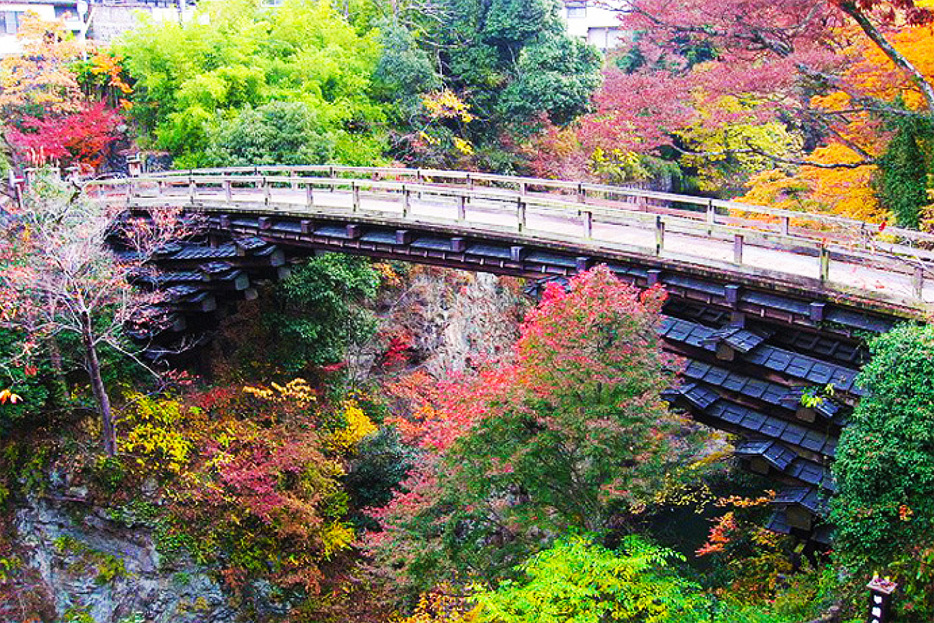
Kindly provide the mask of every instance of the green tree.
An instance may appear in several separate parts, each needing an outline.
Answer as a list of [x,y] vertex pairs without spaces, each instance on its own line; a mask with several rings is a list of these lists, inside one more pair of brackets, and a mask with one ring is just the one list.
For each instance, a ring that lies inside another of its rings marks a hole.
[[[453,116],[445,123],[432,125],[423,117],[410,119],[407,139],[393,146],[397,155],[420,163],[447,166],[470,166],[505,172],[524,167],[524,161],[515,147],[545,123],[567,124],[589,107],[590,96],[600,83],[601,58],[594,48],[569,37],[561,20],[555,0],[434,0],[394,6],[394,14],[400,22],[411,24],[410,30],[421,47],[436,63],[437,71],[443,78],[443,87],[459,97],[476,120],[462,128]],[[425,145],[430,147],[440,143],[452,143],[455,148],[441,154]],[[471,143],[469,150],[448,138],[452,132]]]
[[893,123],[894,134],[879,162],[879,173],[877,181],[877,190],[881,204],[895,215],[898,226],[917,229],[921,221],[923,207],[931,203],[927,196],[928,176],[934,169],[925,147],[929,150],[934,142],[934,131],[930,119],[908,117],[896,119]]
[[[298,145],[298,154],[312,161],[326,160],[351,164],[370,164],[381,157],[385,141],[380,126],[385,118],[384,106],[371,97],[371,80],[379,56],[378,33],[372,30],[362,34],[326,1],[288,0],[278,7],[267,7],[257,0],[234,0],[230,2],[204,4],[207,20],[193,20],[183,25],[172,23],[148,24],[126,36],[116,49],[126,58],[125,67],[135,83],[133,114],[149,143],[172,152],[180,166],[209,165],[212,157],[220,159],[238,144],[246,147],[252,157],[268,146],[270,153],[259,153],[265,161],[281,160],[283,145],[265,135],[265,127],[278,120],[290,123],[288,149]],[[272,102],[291,102],[296,108],[264,107]]]
[[502,92],[499,105],[503,115],[506,119],[519,123],[532,119],[543,112],[557,125],[566,125],[582,114],[588,111],[591,94],[600,86],[601,77],[595,70],[600,64],[598,53],[593,47],[578,40],[555,37],[541,37],[523,48],[515,65],[515,77]]
[[380,538],[383,555],[417,586],[448,575],[473,574],[491,580],[549,542],[550,536],[576,530],[605,534],[632,530],[632,521],[693,452],[692,436],[683,419],[669,412],[659,394],[671,378],[671,360],[662,352],[655,328],[664,296],[657,288],[642,294],[619,280],[604,266],[575,277],[568,292],[556,285],[547,289],[541,305],[527,316],[512,360],[501,361],[477,376],[442,385],[437,405],[421,410],[429,415],[420,438],[423,452],[401,492],[380,515],[387,530]]
[[521,565],[522,578],[515,581],[504,581],[494,590],[480,592],[476,596],[480,609],[480,621],[492,623],[556,623],[570,621],[577,623],[602,623],[606,621],[619,621],[625,623],[669,623],[700,620],[702,600],[699,586],[681,579],[671,568],[670,562],[684,558],[671,551],[650,544],[637,536],[625,538],[618,552],[609,550],[586,538],[576,537],[561,539],[550,548],[539,553]]
[[868,344],[873,357],[860,374],[860,384],[868,391],[854,411],[842,434],[833,469],[839,492],[832,502],[831,518],[836,526],[835,549],[842,562],[861,574],[882,571],[898,575],[907,585],[909,599],[915,602],[913,620],[929,620],[934,608],[931,597],[934,578],[929,570],[934,558],[934,327],[905,325],[874,339]]
[[283,102],[275,101],[253,109],[245,109],[235,118],[221,122],[220,126],[212,133],[206,155],[207,162],[214,166],[240,166],[282,164],[319,164],[332,161],[335,155],[335,146],[332,137],[318,133],[315,128],[314,117],[306,104],[299,102]]
[[276,310],[268,316],[268,324],[279,347],[277,363],[288,372],[294,372],[308,365],[327,365],[344,361],[349,344],[367,339],[375,330],[375,318],[362,304],[365,299],[374,296],[379,283],[379,277],[366,258],[336,254],[325,254],[311,259],[299,267],[286,279],[277,286],[275,292]]

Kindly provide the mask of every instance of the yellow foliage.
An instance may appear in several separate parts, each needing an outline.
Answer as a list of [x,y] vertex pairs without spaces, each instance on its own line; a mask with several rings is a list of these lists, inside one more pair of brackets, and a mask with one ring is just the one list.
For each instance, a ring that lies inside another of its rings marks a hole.
[[341,402],[345,426],[335,431],[329,438],[329,445],[335,450],[343,452],[349,451],[362,439],[377,432],[378,428],[366,415],[360,407],[356,400],[351,399]]
[[439,92],[426,94],[422,97],[423,104],[431,117],[436,119],[443,118],[447,118],[458,119],[464,123],[469,123],[475,119],[469,112],[469,106],[455,94],[452,90],[445,89]]
[[16,404],[22,400],[20,396],[14,393],[8,389],[0,390],[0,404],[4,404],[8,402],[11,404]]
[[391,287],[398,287],[402,285],[402,278],[389,263],[381,262],[377,262],[372,265],[372,268],[378,272],[383,283]]
[[467,140],[457,136],[452,139],[456,149],[465,155],[472,155],[474,151],[472,144]]
[[[695,151],[704,155],[694,157],[686,155],[684,162],[697,168],[700,188],[704,190],[718,190],[724,186],[724,176],[727,171],[738,176],[734,183],[738,186],[748,176],[772,167],[773,161],[762,153],[786,156],[798,154],[802,147],[800,138],[782,123],[772,122],[761,124],[753,122],[735,122],[727,125],[718,124],[716,128],[709,128],[702,124],[698,124],[680,133],[681,138]],[[715,105],[718,113],[744,114],[752,112],[758,102],[744,100],[731,96],[723,96],[717,100]],[[697,110],[702,118],[710,118],[714,112],[700,105],[702,100],[698,100]]]
[[156,462],[170,472],[178,474],[189,461],[193,445],[192,441],[185,433],[186,427],[191,425],[193,420],[200,419],[201,413],[197,408],[186,409],[178,402],[167,399],[156,399],[140,394],[133,394],[128,397],[130,405],[124,413],[119,427],[127,431],[121,436],[120,444],[125,452],[137,455],[138,462],[143,466]]
[[336,553],[344,550],[348,548],[354,540],[355,534],[352,528],[347,524],[343,522],[332,522],[325,525],[322,530],[321,534],[322,554],[325,559],[329,559]]
[[476,623],[479,619],[479,609],[475,607],[469,607],[469,601],[464,597],[450,594],[442,590],[437,590],[421,595],[412,616],[396,619],[391,623]]
[[[799,175],[811,185],[813,199],[833,213],[843,216],[874,222],[879,222],[888,217],[888,212],[880,206],[871,187],[871,180],[876,170],[875,166],[868,165],[855,168],[845,168],[827,169],[803,166]],[[814,151],[811,159],[816,162],[833,163],[859,162],[860,156],[851,149],[840,143],[835,142]]]
[[598,147],[593,152],[591,156],[591,168],[602,178],[615,183],[646,180],[651,178],[651,172],[645,167],[643,158],[634,152],[617,149],[606,151]]
[[300,409],[304,409],[312,405],[317,400],[314,391],[305,379],[297,378],[283,386],[276,383],[271,383],[269,388],[247,386],[243,388],[244,392],[279,405],[292,405]]
[[61,21],[44,21],[31,11],[23,16],[17,38],[23,46],[22,55],[10,55],[0,59],[0,108],[25,109],[33,105],[58,113],[75,113],[82,98],[79,85],[70,64],[80,59],[91,44],[76,40]]
[[[749,191],[737,200],[747,203],[797,211],[829,213],[872,222],[879,222],[892,217],[880,205],[870,184],[877,167],[870,165],[853,168],[825,168],[801,166],[794,174],[775,169],[755,175],[749,180]],[[838,142],[816,149],[811,156],[811,161],[823,163],[842,163],[858,161],[859,157],[848,147]]]

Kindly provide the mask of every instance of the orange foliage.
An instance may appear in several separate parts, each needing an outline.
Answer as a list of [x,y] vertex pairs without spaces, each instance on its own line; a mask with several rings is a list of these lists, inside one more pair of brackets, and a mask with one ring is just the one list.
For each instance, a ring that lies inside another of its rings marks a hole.
[[[861,109],[859,98],[871,97],[896,107],[899,102],[911,110],[924,111],[926,104],[918,87],[904,73],[897,69],[883,52],[864,37],[854,36],[845,29],[841,29],[840,41],[850,41],[843,51],[850,59],[844,78],[855,90],[837,90],[812,98],[811,103],[819,109],[837,115],[846,122],[837,125],[824,145],[813,152],[809,159],[817,164],[855,163],[880,156],[885,150],[890,136],[877,117]],[[893,217],[879,203],[870,184],[878,168],[872,164],[853,168],[826,168],[802,166],[791,174],[777,169],[752,177],[750,190],[739,200],[751,203],[793,209],[825,212],[872,222],[893,221]],[[890,36],[893,43],[930,81],[934,81],[934,30],[928,25],[902,26]]]

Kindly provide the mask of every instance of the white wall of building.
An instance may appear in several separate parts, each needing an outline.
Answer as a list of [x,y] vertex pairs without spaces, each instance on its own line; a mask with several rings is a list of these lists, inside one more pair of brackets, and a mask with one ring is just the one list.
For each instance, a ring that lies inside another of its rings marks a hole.
[[587,41],[602,51],[606,51],[614,48],[625,39],[625,34],[620,27],[619,16],[619,11],[611,10],[604,4],[597,4],[591,0],[562,0],[562,15],[567,25],[568,33],[572,36]]

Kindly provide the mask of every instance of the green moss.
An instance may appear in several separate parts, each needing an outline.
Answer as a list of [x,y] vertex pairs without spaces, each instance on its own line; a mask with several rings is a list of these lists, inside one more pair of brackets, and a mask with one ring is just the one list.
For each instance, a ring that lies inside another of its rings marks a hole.
[[120,578],[128,577],[129,574],[125,566],[124,560],[112,554],[106,553],[92,548],[73,537],[65,535],[55,539],[54,544],[56,551],[63,555],[75,556],[76,560],[68,568],[69,572],[78,575],[95,572],[94,583],[100,586],[110,584]]

